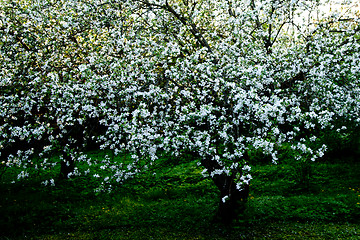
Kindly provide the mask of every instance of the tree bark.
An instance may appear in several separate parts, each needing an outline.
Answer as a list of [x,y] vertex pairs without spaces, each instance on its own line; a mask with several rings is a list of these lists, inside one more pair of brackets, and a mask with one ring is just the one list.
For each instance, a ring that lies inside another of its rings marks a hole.
[[[235,179],[236,181],[236,173],[229,176],[224,174],[220,175],[215,175],[212,179],[215,184],[220,192],[220,199],[219,204],[218,211],[216,215],[216,220],[226,224],[230,224],[234,220],[244,213],[246,208],[246,204],[249,194],[249,185],[242,185],[243,188],[237,189]],[[204,167],[210,172],[214,171],[216,169],[221,169],[221,166],[216,161],[209,159],[203,159],[201,162]],[[242,174],[241,168],[236,172]]]
[[219,221],[226,224],[230,224],[234,220],[238,218],[242,214],[243,214],[246,208],[246,204],[249,194],[249,185],[243,185],[241,189],[237,189],[234,176],[227,176],[221,175],[213,179],[214,182],[220,191],[220,198],[218,210],[216,217]]

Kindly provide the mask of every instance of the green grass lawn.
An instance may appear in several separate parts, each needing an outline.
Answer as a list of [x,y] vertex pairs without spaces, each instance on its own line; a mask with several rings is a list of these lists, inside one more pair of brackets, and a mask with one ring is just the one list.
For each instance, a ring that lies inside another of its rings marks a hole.
[[[314,163],[312,167],[312,174],[307,184],[300,180],[298,168],[290,165],[267,165],[263,164],[253,167],[252,171],[254,176],[251,186],[251,193],[245,215],[228,227],[213,221],[218,205],[218,191],[209,179],[205,179],[200,175],[201,170],[194,161],[177,165],[171,164],[162,168],[157,175],[143,175],[116,187],[112,193],[96,193],[92,191],[96,183],[91,178],[81,177],[57,183],[55,187],[45,187],[40,185],[40,181],[35,179],[13,184],[0,184],[1,197],[0,202],[0,239],[360,239],[360,163],[353,161],[348,162]],[[4,173],[2,181],[7,177]]]

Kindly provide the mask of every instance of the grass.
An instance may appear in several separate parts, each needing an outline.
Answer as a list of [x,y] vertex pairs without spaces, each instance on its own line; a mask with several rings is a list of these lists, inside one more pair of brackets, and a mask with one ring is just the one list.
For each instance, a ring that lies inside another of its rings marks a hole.
[[[112,193],[96,193],[91,190],[97,184],[92,179],[84,176],[57,183],[55,187],[45,187],[40,185],[40,180],[34,179],[13,184],[0,184],[1,197],[0,202],[0,239],[360,239],[360,162],[346,162],[316,163],[312,165],[312,174],[308,186],[299,180],[298,171],[291,165],[270,165],[260,164],[253,167],[254,179],[251,186],[251,192],[247,210],[242,218],[227,227],[213,221],[218,202],[218,192],[210,180],[202,178],[200,169],[195,162],[184,162],[177,165],[172,164],[164,168],[155,175],[143,175],[115,188]],[[4,174],[3,179],[8,176]]]

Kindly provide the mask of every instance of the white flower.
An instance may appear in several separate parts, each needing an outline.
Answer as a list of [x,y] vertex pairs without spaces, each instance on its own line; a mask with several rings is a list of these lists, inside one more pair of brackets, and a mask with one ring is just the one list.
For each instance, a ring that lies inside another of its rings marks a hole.
[[87,69],[87,65],[83,64],[81,65],[79,65],[78,68],[80,71],[81,72],[85,71]]
[[225,203],[229,198],[229,196],[227,195],[222,198],[222,202]]
[[252,168],[248,165],[244,165],[242,169],[244,171],[250,171],[251,169]]
[[68,28],[69,25],[68,22],[62,21],[60,21],[60,23],[64,28]]

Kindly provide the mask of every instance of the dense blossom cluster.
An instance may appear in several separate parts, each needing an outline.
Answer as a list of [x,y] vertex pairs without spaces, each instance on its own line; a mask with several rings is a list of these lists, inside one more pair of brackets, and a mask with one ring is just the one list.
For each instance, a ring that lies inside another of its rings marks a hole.
[[[222,175],[232,176],[238,190],[250,182],[251,152],[257,151],[269,156],[276,164],[280,154],[287,153],[299,161],[314,160],[323,156],[326,150],[321,133],[327,129],[346,133],[348,124],[360,125],[360,35],[359,12],[350,0],[343,7],[347,11],[321,15],[319,1],[269,1],[265,0],[233,1],[204,1],[198,4],[190,1],[117,0],[73,0],[51,1],[27,0],[23,1],[2,1],[0,9],[0,138],[1,168],[19,167],[23,169],[17,178],[29,177],[28,168],[45,170],[63,162],[69,167],[74,163],[98,164],[102,167],[97,172],[80,172],[75,165],[67,175],[90,174],[107,182],[116,181],[120,182],[154,165],[161,154],[170,153],[177,156],[189,151],[199,157],[205,175],[215,178]],[[115,154],[127,153],[131,158],[115,163],[110,156],[104,160],[90,159],[84,152],[85,147],[92,144],[110,150]],[[54,185],[54,179],[48,179],[43,183]],[[61,153],[58,160],[50,156],[55,153]],[[231,196],[224,195],[223,202]]]

